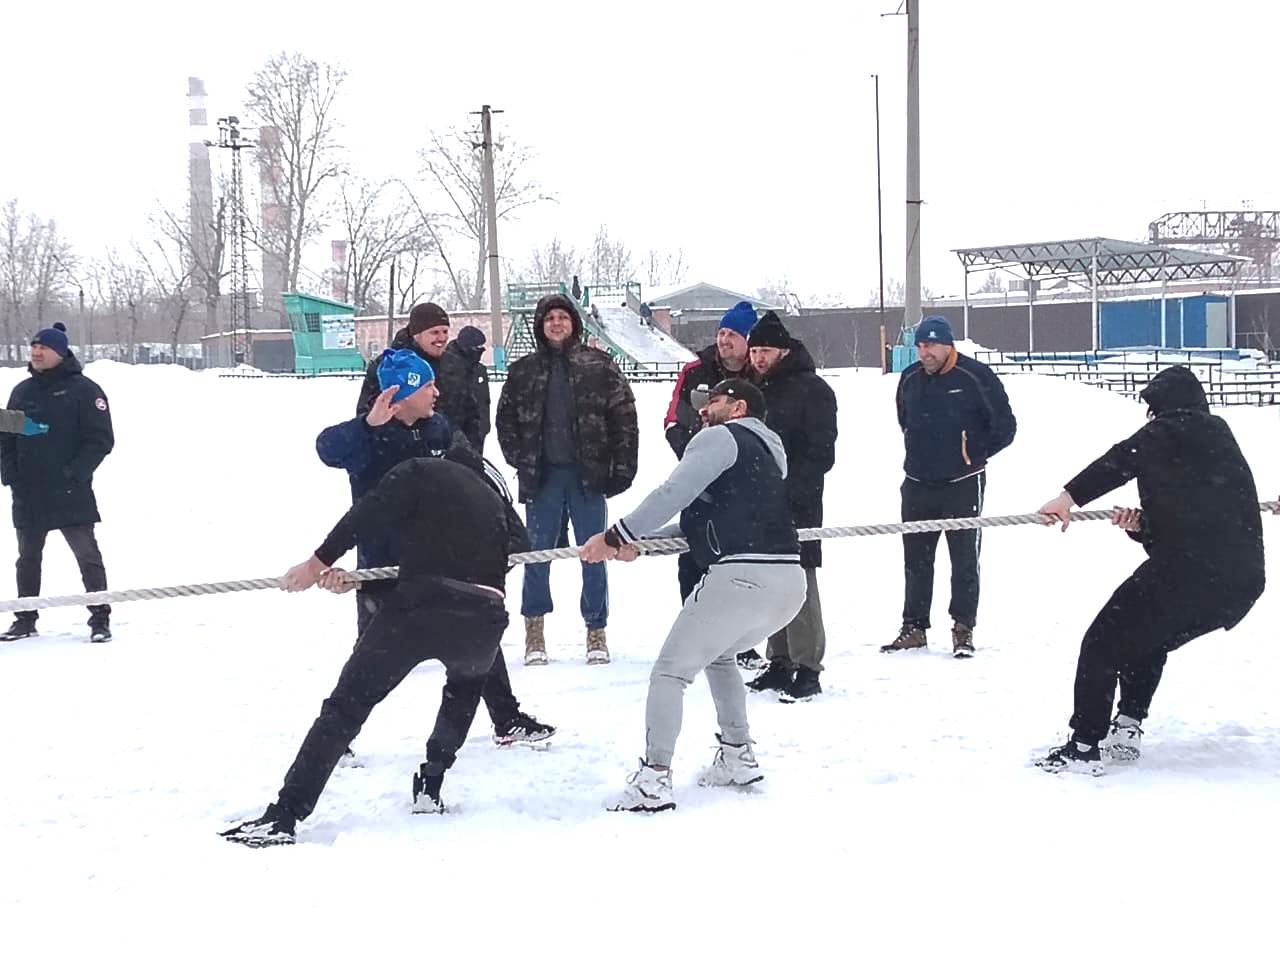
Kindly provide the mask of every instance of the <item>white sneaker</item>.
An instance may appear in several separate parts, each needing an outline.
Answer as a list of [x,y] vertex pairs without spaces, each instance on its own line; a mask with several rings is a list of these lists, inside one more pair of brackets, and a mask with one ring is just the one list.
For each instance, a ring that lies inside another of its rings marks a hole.
[[749,743],[738,745],[725,743],[718,733],[717,738],[720,745],[711,765],[702,771],[698,778],[699,786],[745,786],[761,781],[763,776]]
[[1142,733],[1140,722],[1123,715],[1117,715],[1111,726],[1107,737],[1101,746],[1102,752],[1111,760],[1123,763],[1135,762],[1140,758]]
[[628,777],[628,785],[616,802],[610,805],[609,809],[613,811],[646,812],[656,812],[674,809],[676,805],[673,798],[670,769],[660,770],[647,764],[645,760],[641,759],[639,769]]

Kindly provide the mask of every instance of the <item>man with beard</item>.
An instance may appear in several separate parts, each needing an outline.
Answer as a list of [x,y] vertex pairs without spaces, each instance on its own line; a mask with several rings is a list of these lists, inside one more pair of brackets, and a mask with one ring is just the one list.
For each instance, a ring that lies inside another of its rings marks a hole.
[[[767,405],[766,425],[781,438],[787,456],[786,498],[796,527],[818,527],[822,525],[825,475],[834,465],[837,434],[837,403],[833,389],[816,373],[814,361],[801,341],[792,338],[775,312],[770,311],[754,326],[748,339],[752,363]],[[807,700],[822,692],[819,679],[825,647],[825,635],[816,572],[821,565],[821,543],[815,540],[800,544],[800,560],[808,582],[805,603],[790,623],[770,636],[767,648],[769,666],[747,686],[755,692],[775,690],[788,702]]]

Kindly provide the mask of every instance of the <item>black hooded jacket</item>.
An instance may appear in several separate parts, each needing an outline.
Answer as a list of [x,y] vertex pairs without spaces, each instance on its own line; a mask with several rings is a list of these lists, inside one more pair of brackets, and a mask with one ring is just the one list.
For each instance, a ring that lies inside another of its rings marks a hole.
[[1204,391],[1195,375],[1187,367],[1177,366],[1161,371],[1139,395],[1149,406],[1151,420],[1132,436],[1113,447],[1077,475],[1064,488],[1080,507],[1136,478],[1142,515],[1141,529],[1134,534],[1152,559],[1161,563],[1195,591],[1249,593],[1265,582],[1263,540],[1258,498],[1253,476],[1227,423],[1210,413]]
[[60,364],[48,371],[36,371],[29,366],[30,377],[13,388],[7,408],[22,411],[29,419],[49,425],[49,433],[32,437],[0,434],[0,482],[11,488],[13,496],[13,522],[15,527],[50,530],[98,523],[100,518],[92,485],[93,474],[115,444],[107,397],[98,385],[83,374],[81,364],[70,351]]
[[[837,401],[833,390],[817,373],[810,353],[801,341],[791,338],[790,352],[758,383],[767,403],[764,421],[782,440],[787,458],[787,496],[796,528],[817,527],[822,525],[825,475],[834,465],[837,434]],[[821,543],[815,540],[801,543],[801,563],[806,568],[821,567]]]
[[[520,502],[533,501],[544,472],[544,419],[552,366],[562,358],[567,364],[573,416],[573,446],[586,491],[611,497],[627,490],[636,476],[638,460],[638,428],[634,398],[628,383],[607,352],[582,344],[583,324],[576,305],[568,297],[553,295],[540,300],[534,316],[534,334],[539,348],[511,364],[497,405],[495,425],[503,456],[518,473]],[[573,334],[559,352],[548,343],[543,332],[543,321],[552,308],[565,309],[573,319]]]

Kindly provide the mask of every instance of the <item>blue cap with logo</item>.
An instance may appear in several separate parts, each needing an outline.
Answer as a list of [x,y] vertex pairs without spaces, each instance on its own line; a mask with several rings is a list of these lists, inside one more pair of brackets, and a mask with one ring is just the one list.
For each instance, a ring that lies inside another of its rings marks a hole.
[[386,350],[382,353],[377,372],[380,389],[384,391],[393,386],[399,387],[393,399],[397,402],[405,399],[435,379],[435,374],[430,364],[413,350],[405,349]]

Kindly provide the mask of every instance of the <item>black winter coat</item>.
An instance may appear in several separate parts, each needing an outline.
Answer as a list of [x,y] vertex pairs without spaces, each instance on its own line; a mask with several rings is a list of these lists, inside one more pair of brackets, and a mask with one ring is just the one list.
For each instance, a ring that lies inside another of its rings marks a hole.
[[[410,349],[430,364],[436,376],[436,385],[440,393],[435,409],[439,413],[444,414],[454,429],[461,430],[473,447],[480,451],[489,428],[487,376],[483,387],[485,408],[482,416],[477,390],[473,382],[472,364],[455,342],[450,342],[441,357],[433,360],[421,350],[405,326],[393,338],[389,349]],[[377,371],[381,358],[373,358],[367,367],[366,375],[357,404],[356,417],[362,417],[368,413],[380,393]]]
[[983,363],[957,353],[955,365],[930,376],[918,361],[907,367],[900,376],[896,397],[898,421],[903,432],[906,451],[904,471],[909,477],[925,482],[944,483],[980,472],[991,457],[1013,442],[1017,425],[1005,391],[998,377]]
[[748,363],[744,369],[734,373],[725,370],[721,363],[715,343],[697,352],[697,358],[684,366],[676,383],[664,422],[664,428],[666,439],[678,458],[683,456],[684,449],[695,433],[702,428],[702,422],[698,411],[694,409],[691,399],[692,391],[699,387],[710,387],[733,375],[755,381],[754,369]]
[[[822,526],[825,475],[834,465],[837,434],[837,404],[834,391],[817,373],[811,355],[802,342],[793,339],[790,351],[759,383],[767,404],[765,424],[782,438],[787,457],[787,496],[796,528]],[[801,564],[806,568],[821,567],[821,542],[816,540],[801,542]]]
[[[638,428],[634,398],[628,382],[606,352],[582,344],[582,320],[573,307],[574,334],[562,349],[568,362],[570,387],[573,398],[576,457],[586,492],[612,497],[627,490],[634,479],[638,464]],[[542,478],[544,407],[554,350],[545,339],[540,318],[534,320],[538,350],[512,363],[498,401],[495,424],[504,459],[518,472],[519,484],[518,499],[526,504],[534,499]],[[573,306],[566,297],[563,304]]]
[[1194,374],[1184,367],[1173,367],[1159,373],[1142,393],[1154,417],[1135,434],[1113,447],[1073,478],[1064,488],[1080,507],[1136,478],[1142,517],[1140,530],[1131,535],[1142,543],[1149,556],[1189,591],[1222,599],[1239,596],[1243,605],[1230,625],[1242,618],[1265,581],[1263,537],[1257,491],[1252,473],[1227,423],[1209,412],[1204,392]]
[[92,487],[93,473],[113,447],[114,438],[109,407],[103,390],[85,375],[77,358],[70,352],[63,361],[51,370],[39,372],[30,369],[31,377],[17,385],[11,394],[7,408],[23,411],[29,419],[49,425],[48,434],[32,437],[0,434],[0,481],[13,492],[13,521],[15,528],[52,530],[97,523],[101,520]]

